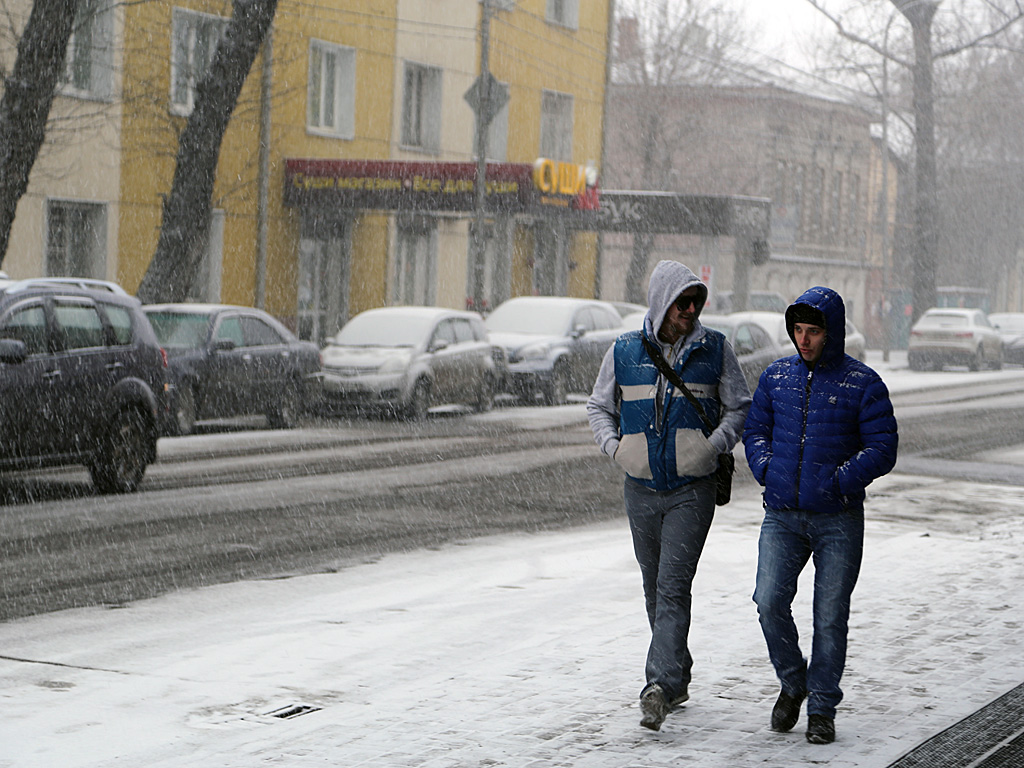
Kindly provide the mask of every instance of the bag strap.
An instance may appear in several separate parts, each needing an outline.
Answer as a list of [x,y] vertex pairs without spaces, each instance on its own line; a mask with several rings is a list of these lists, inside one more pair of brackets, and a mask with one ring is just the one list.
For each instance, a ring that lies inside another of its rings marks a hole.
[[641,331],[641,337],[645,348],[658,369],[676,388],[680,390],[695,409],[710,432],[714,431],[714,425],[708,417],[704,409],[698,400],[687,387],[681,378],[669,364],[659,349]]

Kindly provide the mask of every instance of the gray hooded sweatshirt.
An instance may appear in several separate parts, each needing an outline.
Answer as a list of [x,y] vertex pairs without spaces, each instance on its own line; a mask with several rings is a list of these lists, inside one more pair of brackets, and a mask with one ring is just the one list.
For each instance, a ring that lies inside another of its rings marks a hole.
[[[672,302],[687,288],[695,286],[701,291],[702,299],[706,300],[707,288],[689,268],[676,261],[663,260],[658,263],[651,275],[648,291],[649,309],[643,323],[647,337],[659,344],[666,360],[675,365],[687,346],[701,339],[706,331],[697,319],[692,332],[672,345],[665,344],[656,336]],[[740,438],[751,399],[748,387],[731,345],[727,341],[724,346],[723,365],[718,391],[718,398],[722,405],[721,421],[707,440],[717,453],[731,452]],[[597,444],[606,455],[614,458],[619,445],[619,405],[621,393],[615,378],[614,348],[613,344],[606,354],[587,405],[588,418]],[[664,376],[659,374],[657,403],[661,401],[667,383]]]

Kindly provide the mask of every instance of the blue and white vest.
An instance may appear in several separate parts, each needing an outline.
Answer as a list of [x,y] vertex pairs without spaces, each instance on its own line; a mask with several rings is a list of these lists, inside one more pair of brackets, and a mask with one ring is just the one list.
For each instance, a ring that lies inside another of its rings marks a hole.
[[[666,490],[677,488],[714,472],[717,465],[717,453],[706,439],[709,433],[702,419],[683,394],[668,381],[662,401],[659,421],[655,403],[659,372],[643,344],[641,330],[625,333],[617,339],[614,352],[615,374],[620,391],[620,445],[615,458],[628,457],[629,461],[620,461],[632,479],[651,489]],[[725,339],[721,333],[705,328],[701,338],[687,345],[674,368],[699,402],[713,425],[720,421],[721,404],[717,393],[722,371]],[[643,461],[644,452],[641,440],[646,443],[646,467]]]

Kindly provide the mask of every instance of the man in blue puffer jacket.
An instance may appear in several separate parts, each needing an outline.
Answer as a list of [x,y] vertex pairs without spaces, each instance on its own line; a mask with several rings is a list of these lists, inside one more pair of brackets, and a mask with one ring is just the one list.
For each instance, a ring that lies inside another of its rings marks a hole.
[[[799,354],[776,361],[762,374],[746,421],[743,438],[747,460],[755,479],[764,487],[765,517],[761,527],[755,598],[771,661],[783,688],[772,711],[771,728],[788,732],[797,722],[802,701],[807,698],[808,726],[805,738],[813,744],[834,741],[834,717],[843,695],[839,685],[845,664],[850,599],[859,573],[863,548],[865,487],[894,467],[897,451],[897,426],[887,389],[876,372],[845,353],[845,310],[841,296],[830,288],[811,287],[786,310],[786,326]],[[802,655],[791,610],[799,574],[810,558],[814,561],[813,634],[810,663]]]
[[[738,441],[750,401],[749,391],[733,350],[723,334],[703,326],[698,319],[707,297],[707,287],[682,263],[666,260],[657,263],[650,278],[648,293],[649,309],[642,328],[621,335],[605,356],[586,409],[597,445],[625,471],[624,500],[642,580],[652,636],[646,663],[646,683],[640,693],[641,725],[658,731],[671,708],[688,700],[692,661],[687,642],[691,604],[691,585],[715,510],[715,474],[719,454],[731,451]],[[681,378],[715,428],[709,430],[696,409],[656,366],[651,352],[663,358]]]

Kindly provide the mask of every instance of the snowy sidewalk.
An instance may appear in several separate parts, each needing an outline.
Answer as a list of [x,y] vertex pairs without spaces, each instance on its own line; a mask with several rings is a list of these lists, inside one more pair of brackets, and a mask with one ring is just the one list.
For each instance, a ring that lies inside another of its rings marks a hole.
[[[639,576],[625,521],[556,533],[509,535],[385,558],[331,574],[213,586],[114,608],[80,609],[0,623],[0,766],[15,768],[326,766],[394,768],[465,766],[722,766],[882,766],[1024,680],[1021,618],[1024,613],[1024,504],[1019,489],[894,475],[872,485],[865,562],[853,605],[850,654],[834,745],[812,747],[803,738],[804,721],[790,734],[775,734],[766,727],[777,690],[751,601],[760,510],[756,488],[741,484],[730,505],[720,508],[695,582],[691,701],[656,733],[640,728],[637,702],[648,636]],[[809,583],[803,584],[796,609],[798,622],[809,639]],[[268,713],[298,707],[320,708],[288,720]],[[910,511],[921,523],[879,522]]]

